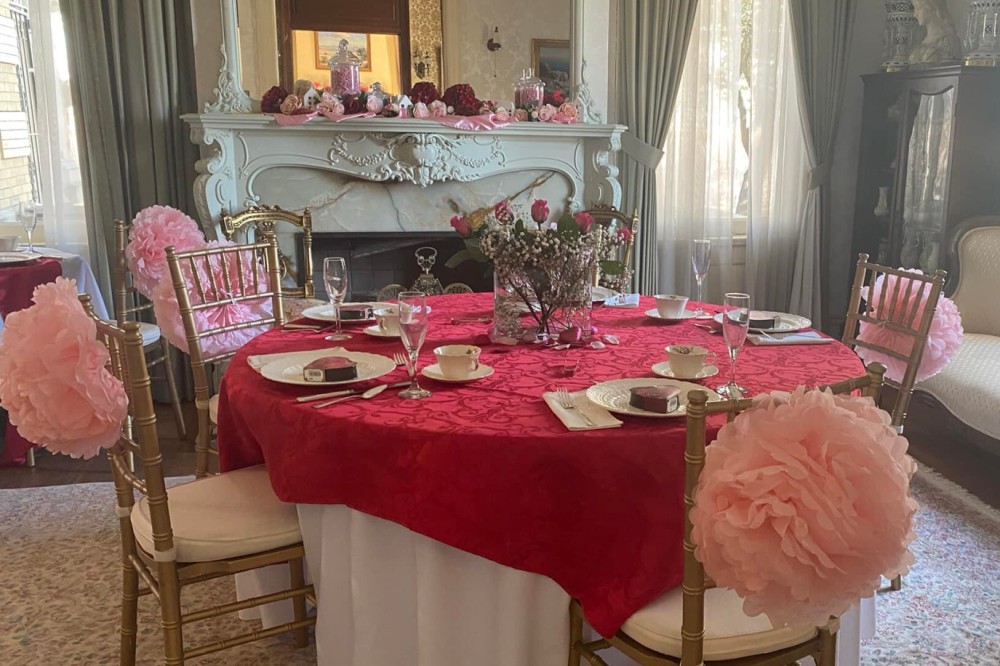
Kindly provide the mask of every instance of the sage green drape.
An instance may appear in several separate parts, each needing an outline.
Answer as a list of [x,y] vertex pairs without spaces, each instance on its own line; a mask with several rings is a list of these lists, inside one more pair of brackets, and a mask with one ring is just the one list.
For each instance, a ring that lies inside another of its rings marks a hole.
[[663,156],[662,148],[665,141],[695,17],[698,0],[623,0],[619,40],[621,51],[620,65],[619,120],[629,128],[622,138],[622,154],[620,176],[623,192],[622,210],[628,213],[638,209],[641,224],[636,251],[636,285],[640,293],[650,293],[657,288],[659,254],[656,234],[657,220],[655,181],[655,170]]
[[109,266],[114,247],[113,223],[115,219],[131,220],[140,209],[156,204],[173,206],[193,215],[194,164],[199,154],[179,117],[182,113],[197,112],[190,6],[189,0],[61,0],[60,6],[68,48],[68,58],[93,268],[106,295],[111,295]]
[[815,326],[820,327],[822,315],[822,282],[830,273],[828,252],[830,228],[830,181],[834,142],[841,113],[857,0],[790,0],[791,23],[801,85],[803,124],[807,140],[811,142],[812,169],[808,185],[809,191],[802,221],[803,228],[797,249],[790,311],[811,315]]

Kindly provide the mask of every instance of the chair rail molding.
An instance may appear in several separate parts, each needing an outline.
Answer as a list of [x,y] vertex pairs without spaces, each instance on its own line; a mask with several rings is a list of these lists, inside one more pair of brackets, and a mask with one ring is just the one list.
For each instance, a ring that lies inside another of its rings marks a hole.
[[621,190],[613,155],[619,150],[623,126],[585,123],[562,125],[543,123],[518,123],[490,132],[468,132],[420,119],[359,119],[336,124],[320,119],[294,127],[279,126],[271,116],[263,114],[207,113],[181,116],[190,128],[192,141],[201,146],[202,158],[196,163],[195,200],[200,218],[206,228],[217,226],[223,209],[232,212],[263,203],[255,184],[271,168],[293,167],[332,172],[367,181],[412,183],[420,188],[447,181],[474,181],[496,175],[531,170],[552,171],[564,176],[570,188],[569,206],[579,210],[599,202],[620,206]]

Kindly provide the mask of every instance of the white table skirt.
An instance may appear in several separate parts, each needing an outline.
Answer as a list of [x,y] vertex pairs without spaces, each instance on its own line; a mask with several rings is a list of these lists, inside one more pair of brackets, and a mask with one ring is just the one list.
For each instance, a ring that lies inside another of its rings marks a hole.
[[[298,511],[305,546],[308,571],[315,586],[319,605],[316,629],[318,665],[327,666],[565,666],[568,652],[568,594],[551,579],[507,567],[415,533],[402,526],[338,505],[298,505]],[[837,666],[859,666],[860,640],[874,635],[874,599],[868,599],[841,617]],[[288,584],[287,568],[273,567],[236,576],[239,598],[270,592]],[[265,627],[291,620],[290,601],[260,608]],[[632,663],[610,650],[603,655],[612,666]]]

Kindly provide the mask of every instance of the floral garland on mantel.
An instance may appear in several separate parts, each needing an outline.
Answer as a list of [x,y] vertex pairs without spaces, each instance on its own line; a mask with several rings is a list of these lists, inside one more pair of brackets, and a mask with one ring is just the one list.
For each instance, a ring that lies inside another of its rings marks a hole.
[[492,127],[498,127],[514,122],[542,122],[569,124],[580,122],[580,110],[575,102],[565,100],[562,95],[547,95],[543,104],[519,108],[510,108],[491,100],[479,100],[470,85],[462,83],[453,85],[440,94],[433,82],[420,82],[414,85],[408,94],[396,100],[389,96],[364,88],[358,94],[336,95],[328,88],[302,81],[296,83],[296,92],[291,93],[279,86],[272,86],[261,98],[261,113],[272,114],[281,125],[299,125],[318,115],[337,121],[358,117],[380,117],[387,118],[406,117],[435,120],[450,125],[449,119],[461,122],[462,118],[480,119]]

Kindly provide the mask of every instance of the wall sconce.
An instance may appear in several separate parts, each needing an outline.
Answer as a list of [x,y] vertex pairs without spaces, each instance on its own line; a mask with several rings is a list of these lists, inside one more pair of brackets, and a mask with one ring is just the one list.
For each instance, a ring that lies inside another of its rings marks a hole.
[[489,52],[493,53],[493,75],[495,79],[497,77],[496,62],[496,52],[501,49],[502,45],[498,26],[495,26],[491,37],[487,42],[486,46]]

